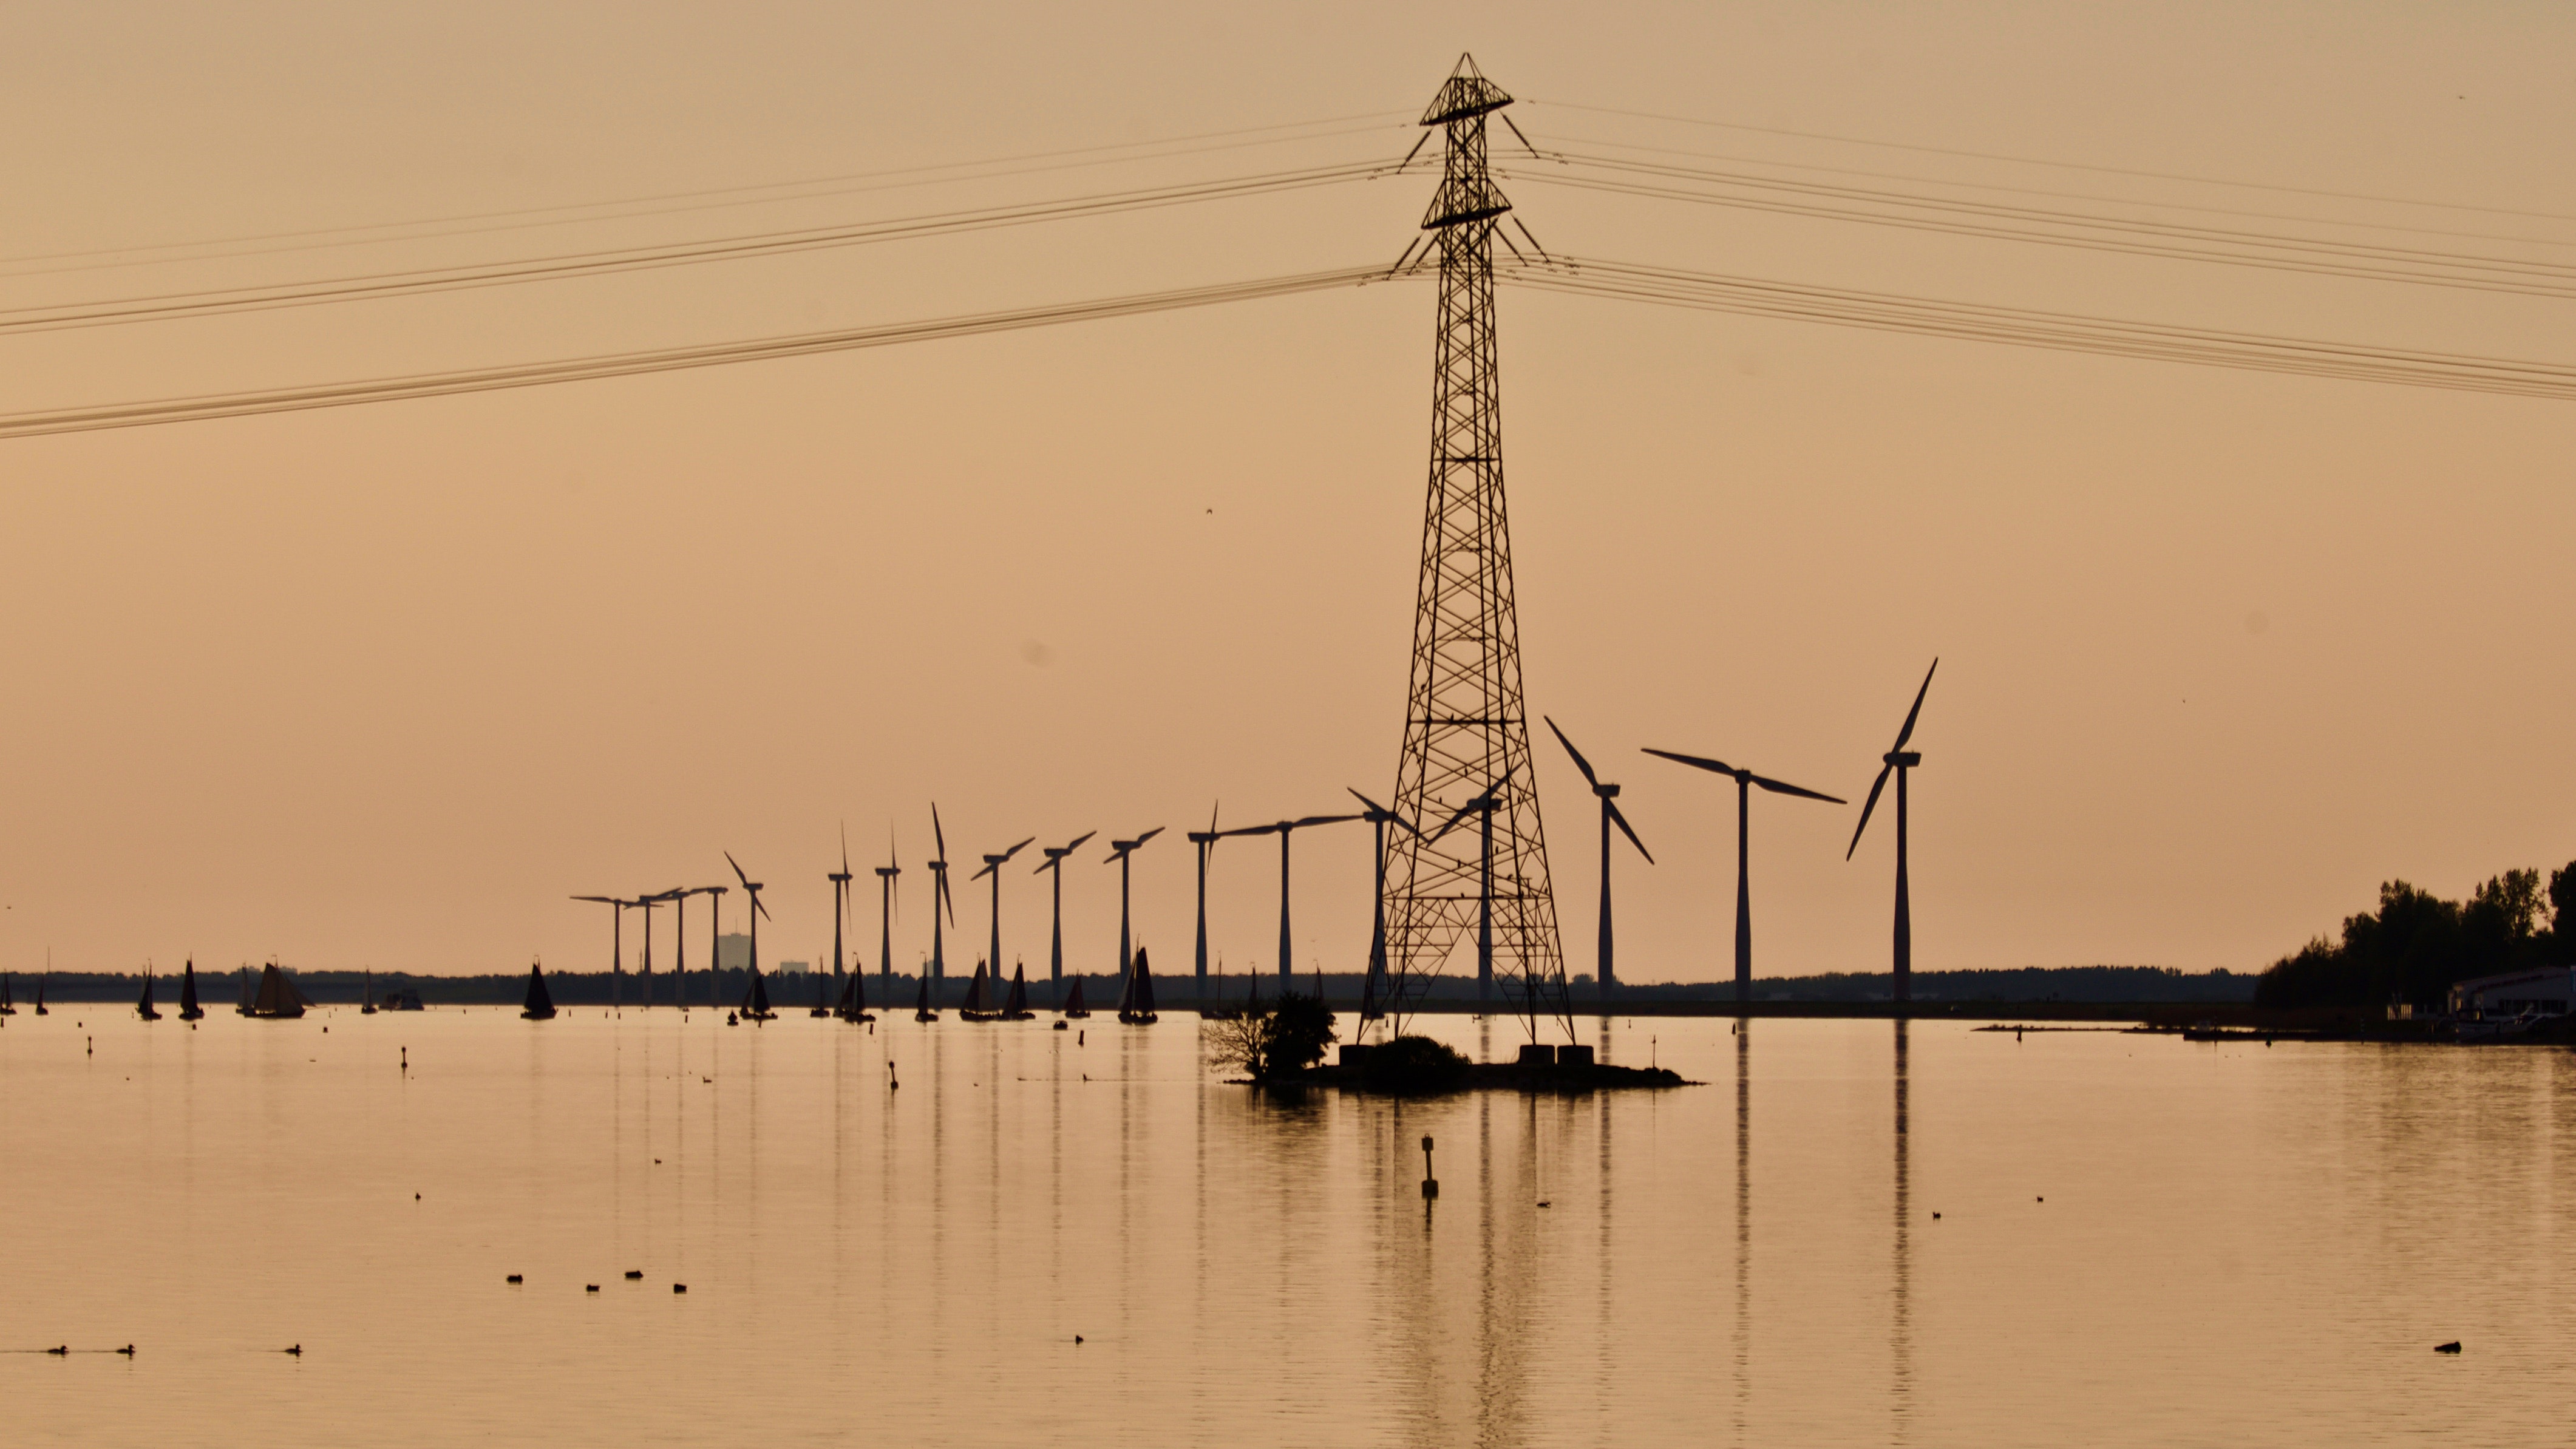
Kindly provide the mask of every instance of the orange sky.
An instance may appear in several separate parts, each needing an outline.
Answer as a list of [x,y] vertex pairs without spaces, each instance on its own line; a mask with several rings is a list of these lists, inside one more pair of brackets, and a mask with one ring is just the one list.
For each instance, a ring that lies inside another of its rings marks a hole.
[[[1394,778],[1428,434],[1431,290],[1416,284],[829,357],[423,402],[0,443],[0,647],[10,702],[0,778],[0,968],[132,969],[146,959],[455,972],[601,963],[603,913],[563,898],[723,880],[725,848],[772,884],[774,954],[826,946],[837,829],[871,865],[894,828],[908,873],[898,959],[927,950],[928,802],[939,800],[958,860],[1020,840],[1172,827],[1139,858],[1141,932],[1165,971],[1187,964],[1190,827],[1326,810]],[[2565,620],[2576,412],[2570,404],[2072,356],[1506,291],[1502,303],[1505,439],[1528,695],[1603,765],[1660,864],[1619,861],[1624,977],[1717,980],[1730,968],[1731,788],[1634,751],[1702,752],[1856,799],[1935,653],[1914,796],[1918,968],[2107,962],[2257,969],[2402,876],[2449,895],[2500,869],[2576,857]],[[0,264],[7,307],[875,217],[1328,159],[1393,158],[1461,47],[1523,101],[1510,114],[1541,143],[1591,137],[1873,172],[2479,233],[2424,243],[2565,261],[2576,234],[2576,11],[2542,6],[1863,7],[951,8],[268,5],[33,10],[12,19],[0,168],[9,259],[672,193],[1350,116],[1374,130],[1144,167],[185,265]],[[0,339],[4,412],[873,323],[1395,258],[1429,191],[1412,177],[1217,206],[579,283]],[[2045,249],[1606,197],[1533,183],[1508,188],[1539,238],[1571,253],[2064,311],[2569,362],[2571,303]],[[1847,865],[1851,811],[1766,798],[1753,822],[1758,971],[1885,970],[1891,844],[1878,825]],[[1355,825],[1299,837],[1299,965],[1355,966],[1368,928],[1366,835]],[[2556,215],[2429,210],[1624,120],[1578,104],[2164,173]],[[1591,966],[1595,822],[1572,768],[1542,735],[1541,782],[1571,969]],[[1231,970],[1274,955],[1276,849],[1256,840],[1220,852],[1213,926]],[[1088,849],[1066,883],[1077,964],[1102,970],[1115,952],[1115,877]],[[1044,962],[1043,880],[1007,880],[1005,953]],[[960,929],[980,945],[986,898],[959,875]]]

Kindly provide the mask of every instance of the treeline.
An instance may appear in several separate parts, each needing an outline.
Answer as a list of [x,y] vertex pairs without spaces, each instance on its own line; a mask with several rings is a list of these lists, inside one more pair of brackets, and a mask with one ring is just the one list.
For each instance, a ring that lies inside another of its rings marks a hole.
[[2450,987],[2460,980],[2576,961],[2576,861],[2550,874],[2544,891],[2539,870],[2510,870],[2483,883],[2464,901],[2448,901],[2396,879],[2381,885],[2377,910],[2345,918],[2338,939],[2317,938],[2263,972],[2254,997],[2259,1006],[2376,1008],[2396,1003],[2433,1011],[2445,1006]]
[[[2219,970],[2200,974],[2144,965],[1913,972],[1912,995],[1918,1001],[2041,1003],[2241,1003],[2254,998],[2256,976]],[[296,986],[317,1005],[356,1005],[371,987],[380,1005],[397,992],[416,992],[425,1007],[516,1005],[526,994],[525,970],[469,976],[289,969]],[[1885,972],[1756,978],[1755,1001],[1874,1002],[1892,998],[1892,977]],[[563,972],[546,972],[551,999],[560,1007],[645,1006],[645,980],[639,973]],[[651,977],[651,1005],[676,1006],[682,989],[691,1007],[738,1007],[749,987],[748,972],[732,968],[716,974],[693,969],[682,983],[665,971]],[[140,974],[57,972],[45,978],[50,1001],[132,1002],[141,988]],[[1621,983],[1615,999],[1632,1004],[1733,1001],[1732,982]],[[838,986],[813,973],[763,973],[772,1008],[785,1013],[813,1006],[819,985],[826,1000],[837,1000]],[[919,978],[909,973],[886,978],[872,970],[864,977],[869,1008],[909,1010],[917,998]],[[1454,970],[1411,987],[1416,996],[1456,1006],[1478,999],[1474,974]],[[1155,971],[1159,1004],[1180,1010],[1198,1006],[1193,974]],[[240,995],[238,972],[199,972],[200,997],[210,1010],[227,1009]],[[1364,984],[1360,972],[1330,972],[1320,978],[1323,993],[1340,1007],[1358,1003]],[[1113,973],[1080,975],[1089,1007],[1114,1010],[1121,983]],[[1239,972],[1210,980],[1210,999],[1238,1003],[1247,996],[1248,979]],[[967,988],[967,977],[950,974],[935,987],[934,1001],[943,1011],[957,1007]],[[1577,974],[1569,986],[1572,1002],[1583,1009],[1600,1005],[1601,993],[1589,974]],[[1032,1008],[1054,1010],[1056,989],[1041,976],[1028,983]],[[164,1006],[177,1000],[178,982],[167,974],[158,977],[156,991]],[[22,1006],[32,999],[34,977],[15,976],[14,993]],[[1264,1000],[1278,995],[1280,979],[1265,972],[1259,985]],[[1294,978],[1295,990],[1314,993],[1319,978],[1310,971]],[[1496,1001],[1508,1008],[1507,991],[1498,983]]]

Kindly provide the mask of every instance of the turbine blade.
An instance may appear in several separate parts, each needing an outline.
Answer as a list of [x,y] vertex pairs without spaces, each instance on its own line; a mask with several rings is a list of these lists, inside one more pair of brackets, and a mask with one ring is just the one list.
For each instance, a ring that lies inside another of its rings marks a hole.
[[1212,807],[1208,833],[1213,834],[1217,833],[1217,825],[1218,813],[1222,800],[1212,801]]
[[1487,797],[1481,794],[1458,808],[1443,826],[1429,838],[1429,843],[1435,844],[1442,838],[1461,820],[1478,808],[1478,803]]
[[1157,826],[1137,838],[1135,843],[1139,847],[1163,831],[1164,827]]
[[1881,772],[1874,782],[1868,796],[1851,844],[1847,849],[1847,861],[1853,856],[1859,841],[1893,766],[1883,765]]
[[1554,725],[1552,718],[1542,715],[1543,719],[1572,759],[1587,782],[1598,788],[1599,782],[1595,772],[1586,759],[1559,727]]
[[935,843],[938,857],[944,861],[946,854],[944,842],[944,830],[941,825],[935,801],[933,806]]
[[1831,803],[1849,803],[1840,798],[1788,784],[1784,782],[1753,774],[1750,778],[1752,783],[1768,791],[1824,801]]
[[1062,849],[1063,853],[1068,854],[1096,835],[1097,831],[1090,831],[1075,839]]
[[1937,656],[1926,676],[1893,747],[1892,751],[1902,751],[1913,732],[1925,695],[1939,662]]
[[1030,837],[1010,847],[1004,854],[1004,860],[1011,858],[1034,841],[1035,837]]
[[846,822],[842,821],[840,829],[842,862],[842,874],[850,874],[849,865],[846,830]]
[[734,870],[738,878],[748,890],[749,884],[747,876],[739,865],[730,855],[729,851],[724,853],[729,864]]
[[1290,828],[1299,828],[1352,821],[1362,819],[1362,815],[1352,814],[1305,817],[1290,823]]
[[1668,760],[1717,773],[1732,775],[1737,773],[1735,768],[1717,760],[1646,747],[1642,752]]
[[764,919],[774,919],[760,900],[758,895],[755,891],[752,895],[753,906]]
[[1614,801],[1605,797],[1603,803],[1608,815],[1650,864],[1654,863],[1653,858]]

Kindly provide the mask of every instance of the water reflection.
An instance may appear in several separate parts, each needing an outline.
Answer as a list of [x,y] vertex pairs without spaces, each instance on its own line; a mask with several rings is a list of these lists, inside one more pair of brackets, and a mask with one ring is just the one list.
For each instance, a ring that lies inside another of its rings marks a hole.
[[1894,1437],[1902,1442],[1910,1425],[1913,1389],[1909,1254],[1909,1177],[1908,1068],[1909,1022],[1900,1016],[1893,1024],[1894,1133],[1893,1202],[1894,1228],[1891,1352]]
[[1752,1249],[1750,1181],[1750,1017],[1738,1017],[1734,1029],[1735,1087],[1735,1309],[1733,1354],[1735,1374],[1734,1425],[1739,1443],[1746,1433],[1751,1397],[1750,1352],[1751,1326],[1750,1267]]

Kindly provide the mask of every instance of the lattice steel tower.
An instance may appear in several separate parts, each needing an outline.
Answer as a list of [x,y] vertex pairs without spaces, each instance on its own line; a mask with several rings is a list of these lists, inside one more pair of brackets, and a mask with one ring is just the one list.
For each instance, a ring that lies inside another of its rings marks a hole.
[[1394,808],[1421,826],[1394,839],[1385,887],[1390,983],[1398,1012],[1464,941],[1476,951],[1480,999],[1493,1000],[1498,981],[1510,1007],[1527,1015],[1533,1038],[1540,1015],[1561,1015],[1566,1007],[1562,957],[1526,725],[1501,457],[1493,251],[1508,204],[1488,174],[1486,118],[1512,100],[1463,57],[1420,123],[1445,128],[1442,180],[1422,227],[1438,254],[1438,307],[1432,447],[1405,730]]

